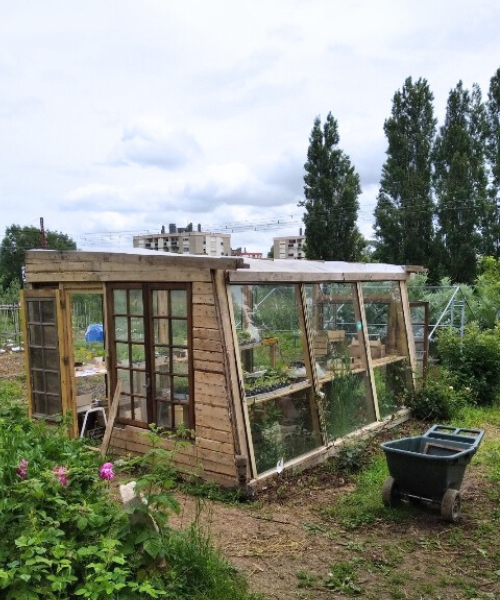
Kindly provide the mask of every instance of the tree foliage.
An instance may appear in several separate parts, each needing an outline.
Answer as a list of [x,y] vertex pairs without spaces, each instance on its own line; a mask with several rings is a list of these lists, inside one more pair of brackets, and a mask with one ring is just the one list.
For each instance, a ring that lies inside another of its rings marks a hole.
[[[41,247],[41,237],[40,230],[35,227],[29,226],[22,227],[14,224],[6,228],[5,236],[2,241],[0,248],[0,279],[1,287],[5,290],[10,287],[13,283],[21,284],[22,276],[22,269],[25,259],[25,255],[27,250]],[[68,235],[55,231],[46,231],[46,248],[57,250],[76,250],[76,244]]]
[[359,258],[364,246],[364,241],[357,227],[356,223],[359,206],[358,198],[361,192],[359,177],[346,154],[338,148],[339,138],[337,122],[329,112],[323,127],[319,116],[315,119],[309,140],[309,145],[305,167],[304,185],[305,200],[298,203],[305,208],[304,221],[305,225],[306,247],[305,251],[307,259],[355,261]]
[[450,91],[444,125],[440,129],[434,149],[434,181],[437,199],[438,237],[441,272],[450,276],[453,281],[470,283],[475,280],[477,257],[483,250],[485,229],[488,220],[487,211],[488,207],[487,178],[485,159],[486,125],[486,116],[479,87],[474,85],[471,94],[460,81],[456,87]]
[[414,83],[410,76],[394,96],[391,117],[385,121],[384,128],[388,143],[386,162],[383,166],[382,174],[375,212],[375,233],[377,240],[376,258],[385,262],[400,264],[417,264],[432,268],[434,237],[433,217],[434,209],[432,194],[431,163],[431,153],[436,130],[436,121],[434,117],[433,96],[425,79],[419,79]]

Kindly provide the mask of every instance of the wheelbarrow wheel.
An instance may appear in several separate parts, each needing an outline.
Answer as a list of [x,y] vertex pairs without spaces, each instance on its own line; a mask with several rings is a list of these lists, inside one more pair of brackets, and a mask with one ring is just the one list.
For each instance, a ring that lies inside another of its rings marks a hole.
[[388,476],[384,482],[382,488],[382,500],[384,505],[389,508],[397,506],[399,504],[401,499],[397,488],[397,484],[395,480],[392,476]]
[[459,519],[461,510],[461,500],[460,491],[453,489],[448,489],[445,493],[442,500],[441,505],[441,516],[446,520],[451,522],[455,522]]

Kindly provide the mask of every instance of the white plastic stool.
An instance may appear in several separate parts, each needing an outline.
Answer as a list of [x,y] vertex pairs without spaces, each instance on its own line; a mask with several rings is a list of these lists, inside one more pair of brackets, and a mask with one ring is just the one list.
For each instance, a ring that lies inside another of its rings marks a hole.
[[91,413],[97,412],[101,412],[102,413],[105,426],[107,425],[107,418],[105,410],[103,406],[98,406],[94,407],[91,407],[86,410],[82,427],[80,435],[80,439],[84,437],[87,423],[88,415]]

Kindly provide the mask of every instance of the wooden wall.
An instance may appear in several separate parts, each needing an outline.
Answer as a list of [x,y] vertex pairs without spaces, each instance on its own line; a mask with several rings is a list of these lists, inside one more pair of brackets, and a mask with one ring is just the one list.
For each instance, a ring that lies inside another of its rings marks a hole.
[[[200,272],[198,281],[192,281],[193,316],[192,349],[194,381],[195,423],[195,441],[184,447],[178,446],[175,450],[174,462],[181,471],[192,473],[225,486],[236,486],[238,482],[235,461],[234,425],[230,399],[230,389],[227,382],[227,357],[223,356],[225,345],[219,316],[216,307],[214,286],[210,272]],[[148,440],[142,429],[130,426],[115,426],[111,440],[111,447],[118,453],[142,453],[148,451]],[[163,443],[164,448],[173,449],[175,445],[172,441],[166,439]]]

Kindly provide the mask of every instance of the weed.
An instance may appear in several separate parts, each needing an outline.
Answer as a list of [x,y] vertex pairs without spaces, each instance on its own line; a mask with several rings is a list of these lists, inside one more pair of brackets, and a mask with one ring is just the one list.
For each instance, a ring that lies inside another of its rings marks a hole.
[[336,462],[337,470],[341,472],[352,473],[358,472],[367,464],[367,443],[361,440],[357,440],[353,441],[349,441],[341,445],[336,456]]
[[329,568],[330,569],[324,582],[325,587],[335,592],[340,592],[349,595],[356,595],[361,593],[362,589],[357,583],[359,579],[358,572],[358,561],[352,561],[350,562],[343,562],[331,564]]
[[298,581],[298,588],[313,588],[317,586],[318,578],[310,573],[309,571],[305,570],[299,570],[296,574]]

